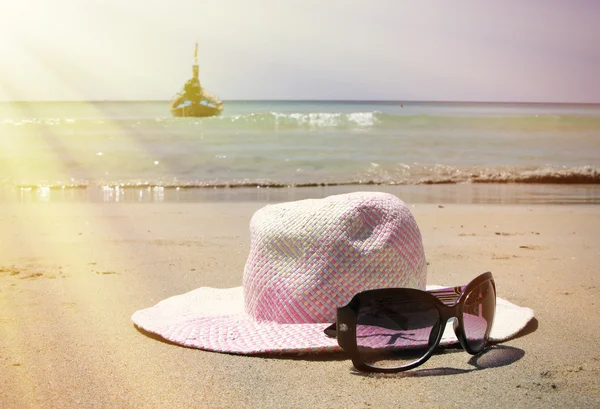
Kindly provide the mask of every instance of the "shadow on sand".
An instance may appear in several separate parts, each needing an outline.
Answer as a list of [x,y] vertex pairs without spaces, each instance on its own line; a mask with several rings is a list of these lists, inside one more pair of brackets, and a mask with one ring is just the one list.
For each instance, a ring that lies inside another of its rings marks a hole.
[[[494,345],[479,354],[471,357],[468,362],[474,368],[468,369],[464,369],[445,367],[426,369],[415,369],[403,372],[393,373],[370,373],[362,372],[352,369],[352,375],[375,378],[404,378],[417,377],[438,376],[455,375],[510,365],[519,360],[525,355],[525,351],[518,348],[502,345]],[[431,359],[436,359],[434,355]],[[459,352],[460,350],[454,351]]]

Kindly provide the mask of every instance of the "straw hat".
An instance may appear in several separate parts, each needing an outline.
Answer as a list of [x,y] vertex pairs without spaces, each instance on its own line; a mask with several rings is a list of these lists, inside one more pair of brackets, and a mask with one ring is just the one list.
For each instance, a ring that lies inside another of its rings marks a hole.
[[[383,193],[359,192],[266,206],[255,213],[250,222],[250,252],[243,273],[243,286],[231,289],[201,288],[163,300],[153,307],[134,312],[132,319],[137,326],[180,345],[214,351],[243,354],[323,352],[340,350],[337,340],[326,336],[322,330],[335,321],[337,307],[345,305],[356,293],[369,289],[392,287],[426,288],[426,261],[420,231],[408,207],[395,196]],[[492,340],[504,340],[521,330],[533,316],[533,311],[498,298],[496,316],[491,336]],[[452,331],[446,331],[442,343],[456,342]]]

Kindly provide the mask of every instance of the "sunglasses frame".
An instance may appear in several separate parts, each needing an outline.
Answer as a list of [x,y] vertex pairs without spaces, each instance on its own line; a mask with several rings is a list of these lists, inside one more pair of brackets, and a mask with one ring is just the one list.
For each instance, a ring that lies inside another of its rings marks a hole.
[[[491,272],[487,272],[478,276],[465,286],[445,288],[427,291],[407,288],[390,288],[369,290],[356,294],[348,304],[337,309],[337,322],[324,331],[329,334],[335,328],[339,346],[349,354],[355,367],[360,371],[389,373],[405,371],[421,365],[427,361],[438,347],[448,320],[452,318],[457,318],[454,322],[454,331],[462,348],[472,355],[482,352],[488,345],[490,331],[493,324],[493,318],[485,333],[481,350],[473,350],[468,344],[464,330],[463,311],[466,299],[473,289],[486,282],[491,281],[494,294],[494,314],[495,316],[496,293],[496,286]],[[361,303],[380,298],[390,298],[414,301],[423,301],[435,306],[439,314],[439,320],[431,332],[438,330],[435,339],[424,356],[412,363],[396,368],[384,368],[368,365],[361,359],[356,340],[356,320]]]

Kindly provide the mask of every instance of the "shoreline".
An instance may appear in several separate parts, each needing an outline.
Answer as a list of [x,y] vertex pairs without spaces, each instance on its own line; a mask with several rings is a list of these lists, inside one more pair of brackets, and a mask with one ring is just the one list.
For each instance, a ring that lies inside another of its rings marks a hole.
[[276,202],[298,200],[309,198],[319,198],[331,195],[356,191],[381,191],[396,195],[407,203],[486,204],[600,204],[600,185],[592,184],[541,184],[515,183],[497,184],[458,184],[402,185],[349,184],[345,185],[298,187],[213,187],[173,188],[156,186],[150,187],[127,187],[119,189],[96,187],[54,188],[42,187],[0,187],[0,203],[37,203],[55,202],[78,203],[189,203],[212,202]]

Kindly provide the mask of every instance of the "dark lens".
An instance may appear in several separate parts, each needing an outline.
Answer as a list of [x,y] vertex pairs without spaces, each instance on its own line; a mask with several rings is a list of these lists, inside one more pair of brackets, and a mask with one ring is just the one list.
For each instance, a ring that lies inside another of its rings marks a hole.
[[491,281],[488,280],[475,288],[467,295],[464,306],[463,313],[463,322],[464,330],[468,346],[475,352],[479,352],[486,346],[488,336],[494,319],[496,301],[494,288]]
[[439,314],[437,308],[432,304],[422,301],[406,301],[384,298],[363,303],[358,311],[356,331],[357,345],[361,359],[365,364],[377,368],[398,368],[415,362],[426,355],[434,342],[439,328]]

